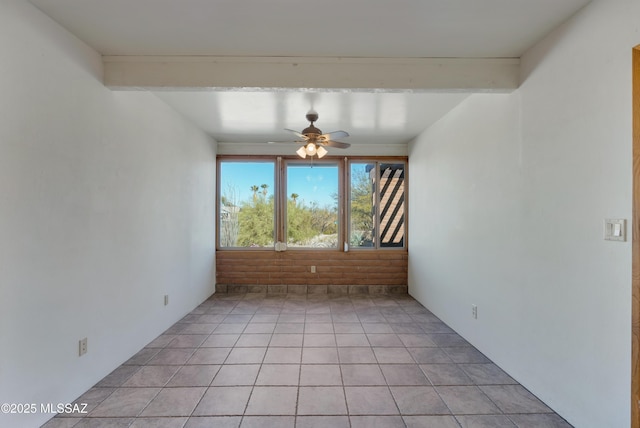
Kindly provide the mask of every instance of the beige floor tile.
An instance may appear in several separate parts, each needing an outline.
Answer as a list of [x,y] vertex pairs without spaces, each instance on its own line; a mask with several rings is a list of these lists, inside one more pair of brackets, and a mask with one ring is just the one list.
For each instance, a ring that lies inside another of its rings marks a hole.
[[414,364],[385,364],[380,366],[382,371],[388,385],[408,386],[413,385],[415,386],[420,385],[430,385],[430,383],[423,373],[418,365]]
[[156,396],[160,392],[161,388],[120,388],[114,392],[92,411],[89,415],[93,417],[118,417],[137,416]]
[[200,416],[243,415],[253,387],[247,386],[239,387],[209,387],[193,412],[193,416]]
[[132,425],[128,428],[183,428],[187,421],[187,417],[139,417],[141,418],[136,418]]
[[[350,418],[351,424],[351,428],[405,428],[405,424],[401,416],[351,416]],[[430,427],[429,425],[425,425],[425,427]]]
[[214,386],[235,386],[254,385],[260,366],[259,364],[251,364],[249,365],[223,365],[215,376],[211,385]]
[[188,365],[180,368],[178,372],[173,376],[166,386],[172,387],[177,386],[209,386],[215,375],[221,367],[220,365]]
[[342,387],[301,387],[299,389],[299,393],[297,415],[347,415],[344,391]]
[[379,364],[414,364],[414,359],[405,347],[372,347],[373,351]]
[[237,416],[194,416],[189,418],[184,427],[185,428],[239,428],[242,418],[243,417]]
[[376,364],[347,364],[339,366],[341,367],[343,382],[345,386],[383,385],[386,385],[386,381],[379,366]]
[[347,416],[298,416],[296,419],[296,428],[350,428],[349,419]]
[[256,385],[263,386],[296,386],[299,384],[300,370],[300,365],[294,364],[263,364],[260,369],[256,382]]
[[273,334],[269,343],[269,347],[302,347],[303,341],[303,334],[289,334],[277,333]]
[[295,428],[295,416],[246,416],[242,419],[241,428]]
[[320,348],[304,347],[302,355],[302,364],[337,364],[339,360],[338,361],[338,357],[337,348],[333,347]]
[[553,411],[521,385],[494,385],[492,386],[481,386],[480,389],[505,413],[523,414],[524,413],[550,413]]
[[463,415],[468,414],[500,414],[501,412],[487,396],[476,386],[439,386],[435,389],[453,414]]
[[257,386],[253,389],[245,415],[296,415],[296,410],[298,387],[276,386]]
[[348,410],[350,415],[394,415],[400,413],[391,394],[388,387],[376,386],[368,386],[366,387],[345,387],[345,393],[347,401]]
[[310,365],[302,365],[300,375],[300,386],[323,386],[342,385],[342,379],[339,365],[331,365],[314,364]]
[[267,349],[266,347],[252,348],[240,348],[236,347],[231,350],[224,364],[258,364],[262,363]]
[[142,412],[140,416],[189,416],[193,411],[207,389],[203,387],[176,387],[162,389],[159,393]]
[[403,419],[405,423],[407,428],[422,428],[426,427],[433,428],[458,428],[459,426],[454,417],[450,416],[404,416]]
[[123,384],[124,387],[163,387],[172,377],[175,373],[179,370],[180,366],[144,366]]
[[189,360],[187,364],[191,365],[198,364],[210,365],[223,364],[233,348],[198,348],[193,354]]
[[433,387],[423,386],[403,386],[399,387],[389,387],[399,409],[401,414],[406,415],[431,415],[450,414],[449,409],[439,396]]
[[280,347],[273,348],[268,348],[263,361],[264,364],[274,364],[279,363],[284,364],[295,363],[300,364],[302,357],[302,348],[292,348],[286,347],[278,348]]
[[457,420],[462,428],[515,428],[516,426],[506,415],[469,415],[467,416],[457,416]]

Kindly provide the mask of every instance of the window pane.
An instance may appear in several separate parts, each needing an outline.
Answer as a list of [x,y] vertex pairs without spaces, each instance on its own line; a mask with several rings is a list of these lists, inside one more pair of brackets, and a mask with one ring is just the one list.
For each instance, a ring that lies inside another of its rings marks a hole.
[[219,237],[220,247],[274,247],[274,242],[274,162],[220,162],[220,214]]
[[357,248],[362,247],[370,247],[374,246],[374,229],[375,225],[374,198],[374,188],[375,164],[367,163],[351,163],[351,170],[350,195],[350,217],[349,246]]
[[379,223],[380,228],[379,237],[379,247],[403,247],[404,243],[404,239],[405,221],[404,217],[405,183],[405,163],[390,164],[380,164],[379,196],[380,200],[379,214],[380,218]]
[[288,163],[286,168],[287,184],[287,245],[291,247],[338,248],[338,164],[316,164],[312,166],[308,163],[302,164]]

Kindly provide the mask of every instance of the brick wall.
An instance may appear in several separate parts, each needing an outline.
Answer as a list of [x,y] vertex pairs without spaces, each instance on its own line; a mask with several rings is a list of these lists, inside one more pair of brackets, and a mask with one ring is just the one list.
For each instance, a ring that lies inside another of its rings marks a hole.
[[[340,285],[383,286],[407,286],[407,252],[384,250],[340,252],[342,251],[292,250],[283,252],[267,251],[233,251],[216,251],[216,283],[222,285]],[[310,273],[311,265],[316,265],[316,273]]]

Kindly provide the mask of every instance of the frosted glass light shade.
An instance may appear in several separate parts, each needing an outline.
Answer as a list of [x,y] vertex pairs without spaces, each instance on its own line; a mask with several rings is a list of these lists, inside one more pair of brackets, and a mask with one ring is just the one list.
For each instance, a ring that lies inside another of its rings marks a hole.
[[307,152],[306,153],[306,148],[305,146],[301,146],[296,152],[302,159],[306,158]]
[[317,155],[319,159],[323,157],[329,152],[322,146],[318,145],[312,142],[308,142],[305,146],[300,147],[296,152],[300,157],[304,159],[308,156],[312,157]]

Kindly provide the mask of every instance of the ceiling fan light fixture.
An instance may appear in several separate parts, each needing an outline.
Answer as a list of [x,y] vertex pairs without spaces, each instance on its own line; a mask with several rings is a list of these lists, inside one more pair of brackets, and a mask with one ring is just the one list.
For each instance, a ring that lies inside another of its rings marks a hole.
[[328,152],[324,147],[320,146],[318,146],[316,151],[318,158],[323,158]]
[[316,144],[312,142],[309,142],[306,146],[306,151],[307,155],[312,156],[313,156],[316,154],[317,148]]
[[333,131],[323,135],[322,131],[314,126],[314,122],[318,120],[318,113],[310,110],[306,117],[311,124],[300,133],[291,129],[284,129],[293,133],[300,139],[296,143],[304,144],[295,151],[301,159],[308,157],[312,158],[316,156],[320,159],[327,155],[328,152],[325,146],[343,149],[349,148],[350,144],[332,140],[335,138],[342,138],[350,136],[346,131]]

